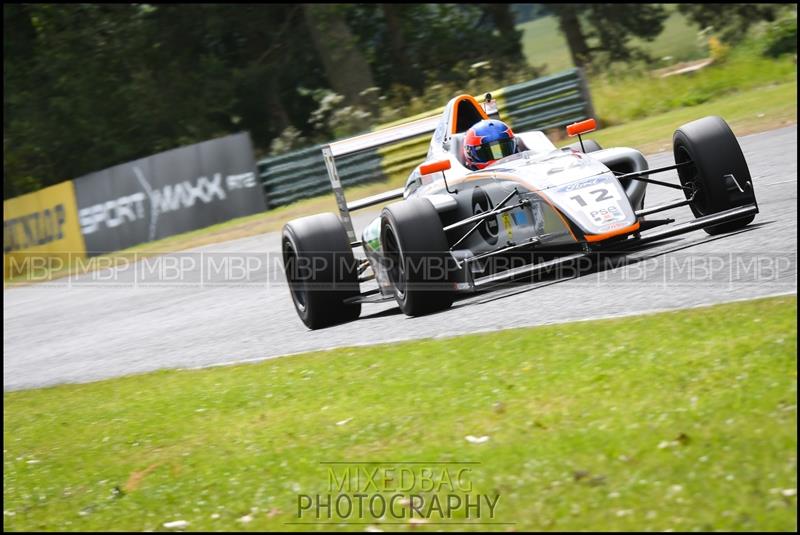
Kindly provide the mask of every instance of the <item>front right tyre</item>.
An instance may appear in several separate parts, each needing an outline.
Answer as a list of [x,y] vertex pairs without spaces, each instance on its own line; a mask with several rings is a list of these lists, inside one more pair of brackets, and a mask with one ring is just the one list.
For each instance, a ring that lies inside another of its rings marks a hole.
[[383,209],[381,217],[381,242],[388,275],[399,307],[406,315],[416,316],[447,309],[452,305],[454,297],[453,276],[456,264],[449,252],[448,242],[438,213],[429,200],[424,198],[413,198],[390,205]]
[[[674,155],[676,164],[686,164],[677,170],[687,198],[693,198],[690,207],[695,217],[702,217],[756,202],[749,169],[737,139],[726,122],[718,116],[708,116],[683,125],[674,133],[673,140]],[[714,235],[741,229],[754,220],[755,214],[746,217],[703,229],[709,234]]]

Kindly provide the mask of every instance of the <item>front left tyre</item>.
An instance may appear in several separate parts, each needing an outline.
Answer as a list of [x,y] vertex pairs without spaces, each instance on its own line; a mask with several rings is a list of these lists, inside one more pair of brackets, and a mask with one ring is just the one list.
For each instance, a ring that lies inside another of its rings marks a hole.
[[329,212],[293,220],[285,225],[282,234],[282,252],[286,277],[296,311],[305,325],[311,329],[317,329],[353,320],[360,316],[361,303],[349,303],[344,300],[359,296],[358,267],[344,226],[336,215]]

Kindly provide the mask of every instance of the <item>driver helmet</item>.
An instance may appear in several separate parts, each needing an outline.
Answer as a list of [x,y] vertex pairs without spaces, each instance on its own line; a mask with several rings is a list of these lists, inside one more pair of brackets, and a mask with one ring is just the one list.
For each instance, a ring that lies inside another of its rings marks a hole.
[[497,160],[515,153],[517,148],[517,143],[511,128],[503,122],[495,119],[486,119],[475,124],[466,132],[464,142],[464,154],[466,166],[473,170],[480,170],[493,163]]

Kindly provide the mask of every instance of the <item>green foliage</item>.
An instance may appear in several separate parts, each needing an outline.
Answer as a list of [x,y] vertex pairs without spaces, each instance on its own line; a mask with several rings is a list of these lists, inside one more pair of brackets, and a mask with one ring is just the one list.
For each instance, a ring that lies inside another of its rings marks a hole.
[[590,39],[595,39],[597,43],[593,48],[594,67],[606,65],[613,62],[650,58],[644,49],[633,44],[633,39],[637,38],[646,41],[651,41],[661,34],[669,14],[661,4],[609,4],[600,3],[591,5],[587,13],[588,29],[587,34]]
[[261,144],[280,133],[292,120],[306,119],[311,103],[293,94],[299,80],[321,84],[302,24],[295,9],[266,6],[203,5],[193,6],[78,5],[4,5],[4,32],[6,83],[4,94],[5,174],[4,193],[7,197],[156,152],[240,130],[249,130]]
[[765,42],[764,54],[771,57],[777,57],[784,54],[797,52],[797,18],[795,16],[785,18],[777,21],[768,27]]
[[514,15],[515,20],[517,24],[521,24],[539,19],[550,15],[550,11],[547,5],[543,4],[521,3],[511,4],[511,9]]
[[[435,83],[467,85],[471,73],[466,65],[489,60],[495,69],[521,63],[520,41],[507,4],[452,5],[434,4],[339,5],[327,12],[337,20],[309,18],[306,4],[184,4],[82,4],[78,5],[4,4],[4,197],[10,197],[149,154],[240,130],[248,130],[262,155],[271,145],[275,151],[362,130],[379,120],[377,96],[345,102],[325,120],[309,120],[321,101],[298,87],[331,90],[360,74],[360,81],[374,78],[380,92],[393,100],[409,91],[416,96]],[[362,53],[367,63],[356,61],[330,66],[334,55],[324,55],[331,37],[350,34],[356,39],[348,56]]]
[[573,62],[576,66],[599,70],[614,62],[650,59],[645,50],[633,43],[634,38],[646,41],[652,41],[662,32],[665,19],[669,18],[669,13],[662,5],[646,4],[560,4],[549,7],[559,21],[559,26],[566,39]]
[[[539,40],[535,47],[540,53],[534,67],[527,66],[519,43],[522,30],[513,26],[513,9],[506,4],[339,4],[334,11],[349,27],[357,51],[369,65],[375,88],[366,88],[351,102],[338,97],[311,35],[325,37],[325,29],[309,24],[302,4],[239,5],[227,4],[173,5],[82,4],[73,6],[38,4],[4,4],[4,197],[10,197],[149,154],[236,131],[249,130],[259,154],[276,153],[368,130],[378,125],[438,108],[459,92],[476,94],[558,70],[569,62],[562,44]],[[616,79],[643,71],[645,64],[632,61],[647,56],[636,49],[665,56],[654,48],[666,14],[671,14],[666,23],[672,46],[670,55],[684,59],[698,53],[696,45],[680,31],[686,28],[684,16],[657,6],[595,6],[579,7],[591,54]],[[669,106],[701,103],[730,89],[702,87],[668,96]],[[791,43],[791,27],[776,24],[762,50],[780,50]],[[611,109],[634,108],[643,97],[636,93]],[[765,63],[753,79],[762,80],[777,68]],[[724,16],[735,28],[749,8],[741,8],[736,16]],[[690,12],[699,20],[712,12],[699,9]],[[632,115],[648,113],[646,105]]]
[[[363,4],[354,7],[350,13],[350,25],[357,34],[361,44],[368,52],[378,86],[385,90],[398,83],[418,90],[438,82],[449,83],[465,83],[471,74],[461,66],[489,60],[498,68],[511,66],[521,58],[521,50],[516,57],[508,46],[509,42],[518,46],[521,33],[512,28],[515,33],[511,35],[498,30],[486,4],[405,4],[395,6],[399,26],[396,31],[402,36],[402,49],[393,50],[390,28],[386,23],[386,11],[378,4]],[[401,57],[407,62],[413,71],[414,79],[399,79],[397,73]]]
[[781,10],[786,7],[775,4],[745,4],[727,3],[723,4],[701,3],[692,4],[680,4],[678,8],[687,18],[702,29],[709,27],[713,28],[715,32],[720,34],[720,38],[726,43],[736,43],[746,38],[749,29],[752,25],[762,21],[773,21]]
[[[654,58],[653,62],[629,61],[617,65],[612,63],[603,69],[619,69],[623,71],[642,66],[649,67],[663,67],[676,63],[708,57],[707,37],[699,33],[696,27],[688,22],[685,16],[674,7],[669,9],[669,16],[664,22],[664,29],[656,38],[650,41],[632,36],[630,44],[645,51],[648,56]],[[559,29],[558,20],[551,15],[518,25],[523,32],[522,42],[526,58],[531,65],[543,65],[547,73],[554,73],[574,66],[570,56],[566,39]]]

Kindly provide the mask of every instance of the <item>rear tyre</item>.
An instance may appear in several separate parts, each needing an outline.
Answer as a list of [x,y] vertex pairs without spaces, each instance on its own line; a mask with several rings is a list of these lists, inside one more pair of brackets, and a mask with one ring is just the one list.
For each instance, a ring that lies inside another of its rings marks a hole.
[[[691,162],[677,170],[682,185],[688,187],[684,191],[688,200],[693,195],[695,195],[690,207],[695,217],[701,217],[756,202],[749,169],[741,149],[735,136],[726,122],[718,116],[708,116],[681,126],[673,136],[674,155],[676,164]],[[750,215],[745,218],[703,229],[709,234],[714,235],[737,230],[746,226],[754,219],[755,215]]]
[[453,283],[455,264],[449,252],[448,244],[439,215],[428,199],[420,198],[398,202],[383,209],[381,217],[381,239],[387,270],[399,307],[406,315],[415,316],[431,313],[449,308],[452,304],[454,296]]
[[589,153],[597,151],[602,150],[602,148],[599,143],[594,140],[590,139],[583,140],[583,150],[580,142],[575,142],[563,148],[566,149],[573,149],[577,151],[582,151],[586,153]]
[[285,272],[296,311],[305,325],[312,330],[356,319],[360,315],[361,304],[346,304],[343,300],[360,295],[358,280],[358,269],[346,230],[338,217],[331,213],[325,213],[293,220],[284,226],[282,237],[282,249]]

